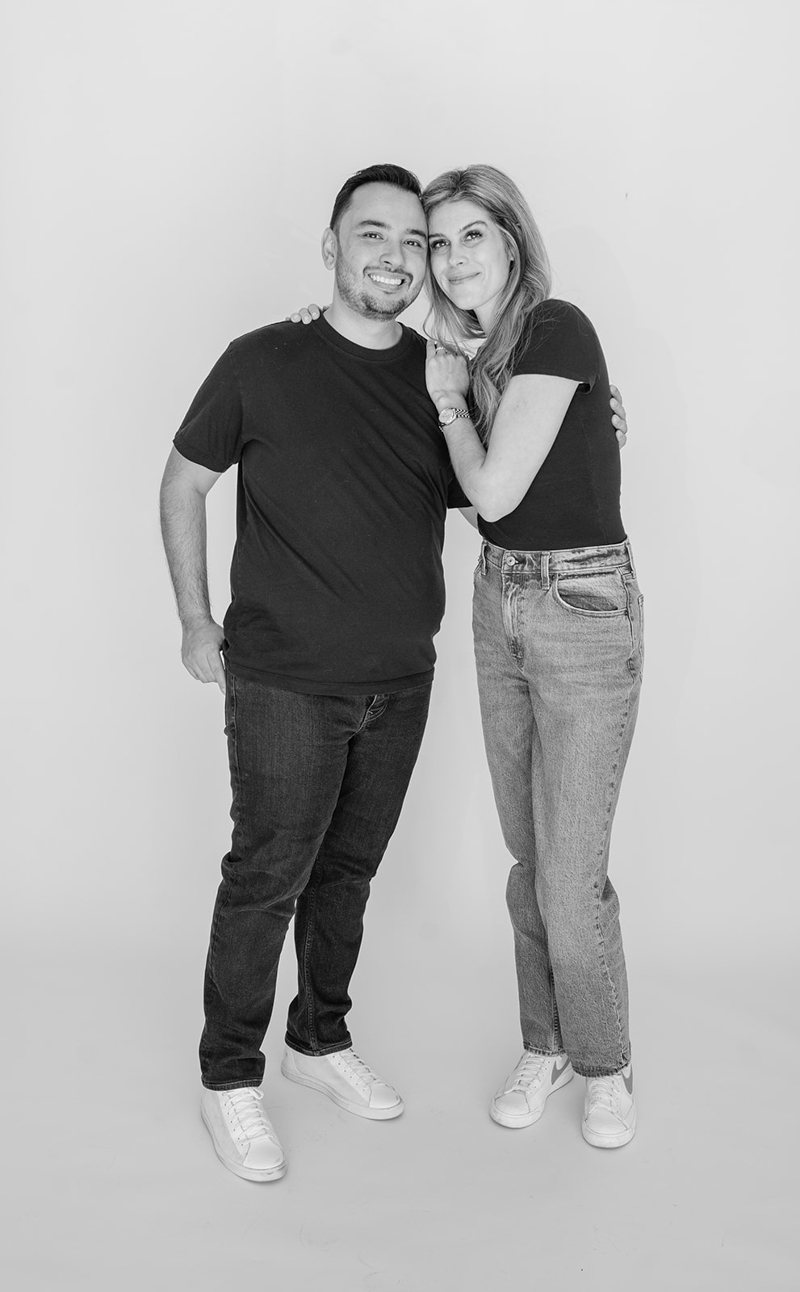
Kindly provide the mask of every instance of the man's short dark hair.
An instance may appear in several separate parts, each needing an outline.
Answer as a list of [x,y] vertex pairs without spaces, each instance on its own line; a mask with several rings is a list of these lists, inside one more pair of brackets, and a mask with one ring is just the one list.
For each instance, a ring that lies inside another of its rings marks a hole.
[[417,198],[421,198],[421,185],[417,176],[405,168],[391,164],[376,164],[360,170],[345,181],[335,199],[330,220],[330,228],[336,233],[340,221],[347,209],[356,190],[365,184],[380,183],[391,185],[414,194]]

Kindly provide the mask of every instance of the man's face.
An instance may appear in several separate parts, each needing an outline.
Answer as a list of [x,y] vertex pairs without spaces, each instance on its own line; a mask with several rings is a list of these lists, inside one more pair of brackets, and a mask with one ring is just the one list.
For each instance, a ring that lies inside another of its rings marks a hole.
[[418,295],[424,283],[427,255],[427,227],[421,204],[415,195],[389,184],[369,183],[356,190],[340,222],[337,236],[327,233],[322,247],[335,269],[335,290],[340,299],[363,317],[377,319],[392,319],[409,306]]

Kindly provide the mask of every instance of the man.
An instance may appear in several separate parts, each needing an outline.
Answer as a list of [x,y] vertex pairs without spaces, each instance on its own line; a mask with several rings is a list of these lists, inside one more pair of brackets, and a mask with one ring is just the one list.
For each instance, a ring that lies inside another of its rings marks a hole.
[[[287,1170],[282,1149],[261,1104],[262,1043],[272,1012],[279,956],[289,922],[294,914],[299,990],[289,1009],[282,1074],[325,1094],[346,1111],[375,1120],[397,1117],[404,1108],[399,1094],[354,1053],[345,1021],[369,888],[398,818],[425,727],[435,656],[432,642],[445,607],[441,554],[447,505],[468,506],[455,481],[424,376],[425,343],[396,320],[424,285],[428,237],[416,177],[398,166],[374,166],[353,175],[338,193],[322,246],[325,265],[335,273],[332,305],[311,327],[276,323],[234,341],[205,380],[175,438],[162,485],[162,529],[183,630],[182,660],[191,674],[224,690],[231,774],[233,832],[213,917],[205,980],[205,1026],[200,1047],[204,1119],[222,1163],[241,1178],[272,1181]],[[239,463],[237,537],[231,575],[232,601],[222,629],[210,615],[205,564],[205,496],[224,470]]]

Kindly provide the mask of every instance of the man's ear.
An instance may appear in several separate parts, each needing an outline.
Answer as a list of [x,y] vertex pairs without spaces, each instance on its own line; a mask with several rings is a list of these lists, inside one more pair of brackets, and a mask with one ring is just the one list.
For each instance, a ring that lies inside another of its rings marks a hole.
[[326,228],[323,234],[321,248],[323,261],[327,269],[332,270],[335,266],[338,247],[336,235],[331,228]]

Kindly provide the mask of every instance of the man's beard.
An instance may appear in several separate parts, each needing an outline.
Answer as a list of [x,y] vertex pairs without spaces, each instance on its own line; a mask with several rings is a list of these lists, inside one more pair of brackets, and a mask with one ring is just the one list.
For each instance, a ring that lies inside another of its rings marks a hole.
[[397,297],[383,298],[379,296],[373,297],[360,284],[350,269],[340,261],[336,264],[336,284],[339,296],[345,303],[363,317],[371,319],[392,319],[405,310],[412,302],[407,293]]

